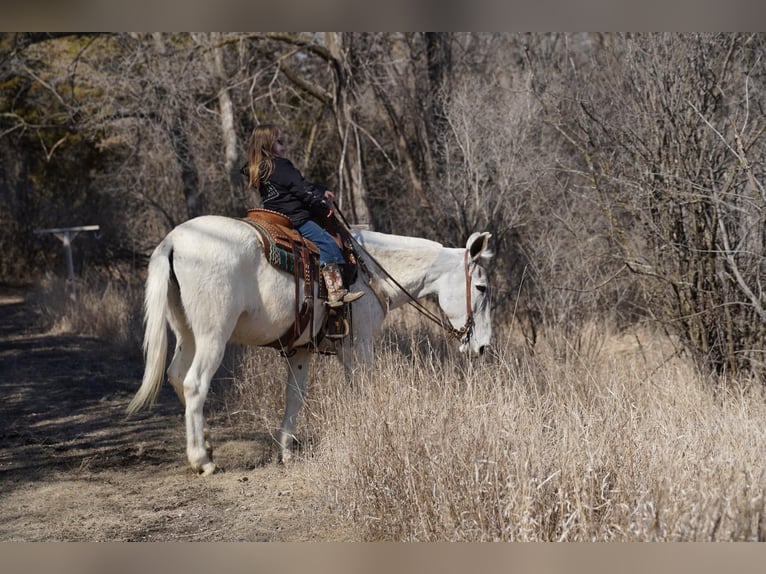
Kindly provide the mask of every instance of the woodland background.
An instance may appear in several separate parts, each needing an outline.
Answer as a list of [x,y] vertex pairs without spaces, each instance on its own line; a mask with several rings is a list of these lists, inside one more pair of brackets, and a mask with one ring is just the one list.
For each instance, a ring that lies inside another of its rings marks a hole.
[[766,101],[763,34],[651,34],[307,33],[4,33],[0,39],[0,281],[34,281],[48,271],[65,274],[63,251],[55,238],[35,235],[34,229],[99,224],[100,234],[81,234],[73,244],[77,274],[140,282],[147,256],[169,228],[205,212],[239,216],[259,202],[240,177],[249,133],[260,122],[277,122],[286,128],[290,156],[306,175],[335,189],[347,219],[381,231],[425,237],[458,246],[475,230],[492,231],[496,257],[492,268],[495,316],[514,323],[531,349],[545,332],[562,354],[585,350],[590,324],[608,324],[619,332],[651,322],[707,373],[763,377],[766,322],[764,299]]
[[[391,541],[766,541],[766,418],[764,277],[766,140],[764,34],[690,34],[264,33],[0,33],[0,419],[8,421],[0,461],[0,539],[10,541]],[[336,191],[341,209],[352,223],[458,246],[475,230],[491,231],[496,255],[489,269],[494,312],[492,349],[479,358],[468,357],[412,309],[397,309],[387,320],[370,365],[359,367],[358,385],[350,389],[334,356],[312,361],[310,391],[298,425],[294,465],[276,465],[275,432],[284,403],[284,364],[274,349],[229,347],[204,408],[220,472],[203,480],[193,475],[184,458],[183,409],[166,384],[156,408],[126,421],[123,412],[141,379],[142,299],[147,257],[166,232],[183,221],[206,212],[239,216],[259,202],[239,176],[252,127],[266,120],[284,125],[290,156],[308,178],[323,181]],[[100,232],[79,234],[73,244],[78,299],[67,297],[65,253],[57,239],[34,230],[96,224]]]

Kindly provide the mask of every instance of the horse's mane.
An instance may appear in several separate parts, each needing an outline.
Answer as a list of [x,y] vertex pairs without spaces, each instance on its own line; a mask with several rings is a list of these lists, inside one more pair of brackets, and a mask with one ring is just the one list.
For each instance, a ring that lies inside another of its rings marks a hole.
[[[444,250],[444,246],[440,243],[428,239],[415,237],[394,235],[356,228],[353,232],[354,237],[364,250],[360,254],[372,276],[369,285],[385,309],[389,308],[387,304],[401,294],[401,290],[391,278],[405,282],[408,269],[415,269],[422,270],[432,265]],[[386,259],[388,254],[396,255],[385,262],[378,259]]]
[[365,247],[369,245],[371,249],[402,249],[425,250],[438,250],[444,247],[441,243],[425,238],[389,234],[358,228],[352,229],[354,237],[361,245]]

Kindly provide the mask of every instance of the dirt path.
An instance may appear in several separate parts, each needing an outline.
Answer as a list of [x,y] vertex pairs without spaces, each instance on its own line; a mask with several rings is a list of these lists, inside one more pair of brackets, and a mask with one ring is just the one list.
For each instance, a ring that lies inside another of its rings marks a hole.
[[115,356],[101,340],[84,337],[40,332],[33,309],[24,290],[0,286],[0,525],[0,541],[296,541],[345,539],[343,532],[328,531],[310,503],[300,463],[288,469],[273,464],[268,436],[248,442],[226,440],[224,428],[217,435],[216,462],[227,470],[207,478],[196,477],[185,464],[182,408],[169,386],[165,385],[157,407],[126,421],[122,412],[140,383],[142,365],[139,358]]

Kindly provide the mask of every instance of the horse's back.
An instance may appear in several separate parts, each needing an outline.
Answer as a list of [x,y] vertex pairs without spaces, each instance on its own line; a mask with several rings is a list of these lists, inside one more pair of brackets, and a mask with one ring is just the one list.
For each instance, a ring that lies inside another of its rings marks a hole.
[[261,245],[259,235],[241,221],[233,218],[215,215],[203,215],[189,220],[179,225],[170,232],[167,237],[172,240],[175,251],[195,251],[200,258],[212,256],[240,256],[253,248]]
[[293,277],[275,269],[266,261],[261,237],[253,227],[240,220],[216,215],[207,215],[192,219],[180,225],[168,234],[167,240],[172,242],[173,271],[177,278],[182,306],[193,331],[197,334],[204,331],[223,331],[237,341],[252,344],[264,344],[272,341],[288,328],[293,318]]

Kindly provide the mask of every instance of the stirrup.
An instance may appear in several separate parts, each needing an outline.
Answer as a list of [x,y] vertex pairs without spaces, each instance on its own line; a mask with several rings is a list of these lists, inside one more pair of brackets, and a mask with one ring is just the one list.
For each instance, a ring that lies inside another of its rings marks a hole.
[[328,317],[326,325],[325,337],[332,340],[339,340],[344,338],[350,333],[350,326],[348,320],[342,315],[333,313]]

